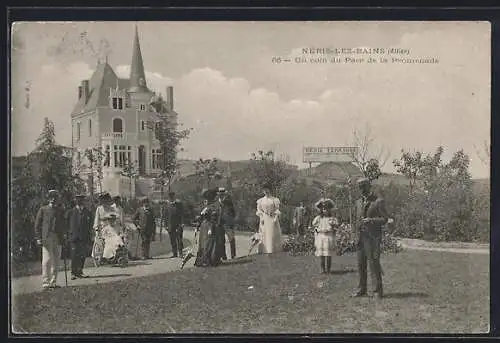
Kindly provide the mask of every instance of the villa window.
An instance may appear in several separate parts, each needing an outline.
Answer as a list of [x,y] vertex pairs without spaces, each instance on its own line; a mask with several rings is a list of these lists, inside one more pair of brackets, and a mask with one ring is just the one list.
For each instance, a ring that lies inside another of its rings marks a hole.
[[141,120],[141,131],[145,131],[145,121],[143,120]]
[[120,132],[120,133],[123,132],[123,120],[120,118],[114,118],[112,124],[113,128],[113,132],[117,133]]
[[122,168],[126,165],[127,161],[127,146],[125,145],[115,145],[114,148],[115,168]]
[[92,135],[92,120],[90,119],[89,118],[88,123],[89,137],[93,136]]
[[145,111],[146,109],[146,105],[144,104],[140,104],[140,109],[141,111]]
[[119,109],[119,110],[123,109],[123,98],[119,97],[113,97],[112,100],[112,108],[115,109]]
[[123,167],[126,165],[127,161],[128,158],[131,157],[131,146],[119,145],[120,146],[115,145],[114,148],[114,167]]
[[152,169],[161,169],[161,149],[153,149],[152,152]]

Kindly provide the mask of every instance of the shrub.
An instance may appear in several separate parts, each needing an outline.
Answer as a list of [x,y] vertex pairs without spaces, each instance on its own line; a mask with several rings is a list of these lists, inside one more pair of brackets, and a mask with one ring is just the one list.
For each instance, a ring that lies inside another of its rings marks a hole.
[[[282,250],[288,252],[292,255],[309,255],[314,253],[315,249],[314,240],[315,242],[315,235],[313,229],[308,229],[304,236],[292,235],[282,242]],[[357,240],[357,236],[348,224],[342,224],[338,229],[335,236],[335,249],[338,256],[348,253],[355,252],[357,249],[356,244]],[[384,231],[382,236],[381,249],[382,253],[399,253],[402,249],[396,238]]]

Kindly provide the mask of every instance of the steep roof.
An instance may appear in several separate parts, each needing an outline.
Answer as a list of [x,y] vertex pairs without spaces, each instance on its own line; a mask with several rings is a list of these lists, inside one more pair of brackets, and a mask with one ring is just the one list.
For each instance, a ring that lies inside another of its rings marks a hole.
[[72,116],[80,113],[89,111],[101,106],[107,106],[109,101],[109,88],[116,88],[117,82],[120,89],[126,89],[128,86],[129,80],[123,79],[119,79],[110,65],[106,62],[104,63],[99,63],[91,77],[89,83],[89,92],[86,104],[83,98],[79,99],[72,112]]
[[143,62],[139,39],[138,30],[137,25],[135,28],[135,34],[133,48],[132,60],[131,65],[130,81],[130,85],[129,92],[147,92],[149,91],[147,87],[146,80],[145,72]]

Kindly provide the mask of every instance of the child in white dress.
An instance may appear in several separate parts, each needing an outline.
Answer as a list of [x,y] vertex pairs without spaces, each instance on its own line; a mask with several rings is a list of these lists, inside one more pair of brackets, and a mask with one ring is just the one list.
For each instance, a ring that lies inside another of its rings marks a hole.
[[315,205],[321,213],[313,219],[312,224],[315,231],[315,240],[316,256],[320,257],[321,269],[321,273],[329,273],[331,268],[331,260],[334,253],[335,232],[339,224],[338,220],[331,214],[334,204],[332,200],[328,199],[322,199],[315,204]]

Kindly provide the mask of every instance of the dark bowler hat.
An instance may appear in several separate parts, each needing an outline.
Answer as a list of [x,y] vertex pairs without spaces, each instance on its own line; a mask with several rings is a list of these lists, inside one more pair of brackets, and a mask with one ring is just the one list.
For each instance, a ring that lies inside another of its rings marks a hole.
[[121,197],[118,195],[116,196],[115,196],[111,199],[114,201],[121,201]]

